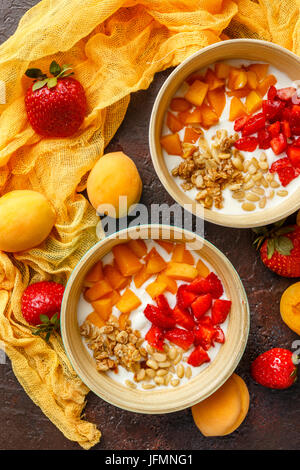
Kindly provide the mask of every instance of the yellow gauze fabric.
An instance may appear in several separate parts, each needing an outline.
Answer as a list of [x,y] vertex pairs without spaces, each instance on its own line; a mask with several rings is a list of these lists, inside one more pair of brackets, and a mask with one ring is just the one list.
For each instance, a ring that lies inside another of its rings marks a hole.
[[[79,191],[84,189],[87,175],[122,122],[129,102],[130,93],[148,87],[156,71],[175,65],[201,48],[225,38],[224,31],[231,37],[252,37],[273,41],[300,54],[299,0],[175,0],[43,0],[24,15],[15,34],[0,47],[0,79],[6,84],[6,104],[0,106],[0,195],[15,189],[33,189],[46,195],[57,210],[57,223],[52,233],[42,246],[13,256],[0,252],[0,345],[10,357],[15,374],[27,393],[67,438],[77,442],[86,450],[100,441],[100,434],[95,425],[80,419],[88,390],[75,374],[63,350],[59,336],[52,336],[49,346],[40,338],[32,335],[29,327],[23,319],[20,308],[20,298],[28,283],[49,279],[64,282],[80,258],[97,240],[95,229],[98,219],[90,204]],[[89,110],[81,130],[74,138],[46,140],[35,134],[27,122],[24,104],[24,94],[30,82],[23,74],[29,66],[48,70],[49,64],[53,59],[60,63],[72,64],[77,78],[83,84],[87,95]]]

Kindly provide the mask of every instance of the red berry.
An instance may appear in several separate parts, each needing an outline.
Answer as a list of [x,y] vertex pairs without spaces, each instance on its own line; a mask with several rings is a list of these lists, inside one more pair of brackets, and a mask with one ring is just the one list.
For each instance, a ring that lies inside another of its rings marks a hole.
[[249,118],[248,119],[244,126],[242,130],[242,134],[243,136],[247,136],[255,133],[262,129],[264,129],[266,120],[264,115],[263,113],[259,113]]
[[279,121],[275,121],[275,122],[269,125],[267,129],[269,133],[270,133],[272,138],[278,136],[280,132],[280,123]]
[[195,326],[195,322],[193,318],[188,311],[187,311],[183,309],[178,305],[176,305],[173,311],[173,313],[176,323],[177,324],[188,330],[193,330]]
[[152,326],[149,330],[145,336],[146,341],[150,344],[149,345],[160,351],[163,351],[164,341],[164,332],[159,327],[152,325]]
[[235,142],[235,147],[239,150],[247,151],[250,152],[255,150],[258,144],[258,142],[257,138],[253,137],[242,137]]
[[293,167],[298,168],[300,168],[300,147],[296,145],[291,145],[293,146],[289,146],[287,150],[287,154]]
[[214,327],[206,325],[200,324],[198,324],[194,329],[195,340],[194,341],[195,345],[201,345],[205,351],[206,350],[207,350],[214,345],[214,339],[216,335],[216,331],[215,331]]
[[267,96],[268,100],[274,100],[277,94],[277,90],[275,86],[271,86],[268,91],[268,92]]
[[266,149],[270,147],[270,142],[272,137],[268,130],[264,129],[262,129],[258,131],[257,140],[258,138],[258,144],[260,149]]
[[209,362],[210,362],[210,359],[207,353],[201,346],[197,346],[191,353],[187,361],[188,363],[189,364],[195,367],[198,367],[204,363]]
[[183,284],[178,289],[176,297],[177,297],[177,303],[179,307],[184,309],[188,308],[197,297],[197,294],[194,293],[188,290],[187,287],[189,285]]
[[234,130],[237,132],[241,131],[244,127],[248,119],[248,116],[243,116],[237,119],[236,120],[234,124]]
[[215,333],[214,340],[219,343],[222,343],[222,345],[225,341],[225,335],[223,331],[220,326],[215,326]]
[[286,88],[278,89],[277,92],[277,97],[281,100],[287,101],[292,98],[293,95],[295,94],[296,90],[294,87],[288,87]]
[[173,312],[169,305],[169,304],[166,298],[163,294],[158,295],[155,300],[156,302],[158,307],[164,315],[171,317],[173,316]]
[[194,316],[198,319],[204,315],[211,307],[212,303],[212,296],[209,292],[208,294],[204,294],[199,296],[192,304],[192,309]]
[[24,319],[31,325],[35,326],[43,323],[40,318],[41,315],[44,315],[50,319],[56,314],[60,315],[61,304],[64,292],[64,286],[54,282],[45,281],[33,284],[27,287],[23,294],[21,301],[21,308]]
[[270,144],[275,155],[278,155],[284,151],[287,147],[287,141],[285,136],[281,133],[279,133],[279,135],[275,137],[273,137],[270,143]]
[[185,350],[187,350],[190,348],[194,341],[194,336],[193,332],[189,331],[179,328],[173,328],[175,329],[168,330],[165,334],[165,338],[171,342],[175,344]]
[[251,373],[254,380],[258,383],[266,387],[276,389],[285,389],[290,387],[295,382],[297,371],[292,359],[292,354],[290,350],[279,348],[274,348],[258,356],[251,365]]
[[166,315],[157,307],[153,305],[148,304],[144,310],[144,314],[149,321],[154,325],[160,328],[165,329],[170,329],[174,327],[176,323],[174,318]]
[[214,302],[212,309],[212,321],[215,325],[223,323],[226,319],[230,311],[232,302],[228,300],[218,299]]

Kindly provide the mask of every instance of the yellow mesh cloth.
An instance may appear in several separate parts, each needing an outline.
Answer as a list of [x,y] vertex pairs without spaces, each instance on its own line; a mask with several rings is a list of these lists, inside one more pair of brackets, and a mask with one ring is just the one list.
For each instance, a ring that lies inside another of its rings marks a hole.
[[[299,0],[183,0],[42,0],[23,17],[15,34],[0,47],[0,79],[5,81],[7,104],[0,107],[0,195],[14,189],[33,189],[45,194],[52,202],[58,214],[57,223],[51,235],[41,247],[13,256],[0,253],[0,344],[10,357],[15,374],[27,393],[64,435],[87,449],[99,442],[100,434],[95,425],[80,419],[88,390],[75,374],[65,355],[58,336],[52,337],[49,346],[41,339],[32,335],[20,312],[20,297],[28,283],[51,278],[65,283],[71,271],[85,251],[96,242],[95,228],[98,218],[86,199],[77,191],[84,189],[87,174],[101,155],[125,116],[130,93],[148,87],[157,71],[176,65],[188,56],[203,47],[225,38],[222,31],[231,37],[251,37],[269,40],[300,53]],[[24,93],[30,82],[23,74],[29,66],[48,70],[49,64],[54,59],[60,63],[73,63],[75,74],[85,88],[90,110],[78,135],[70,139],[46,140],[36,135],[27,122],[24,104]]]

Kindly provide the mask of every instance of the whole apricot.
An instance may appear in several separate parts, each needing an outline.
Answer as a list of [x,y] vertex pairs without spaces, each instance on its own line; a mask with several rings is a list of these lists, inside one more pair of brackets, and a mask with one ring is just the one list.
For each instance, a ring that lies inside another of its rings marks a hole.
[[300,282],[297,282],[288,287],[284,292],[281,298],[280,305],[280,311],[282,319],[287,325],[291,329],[299,335],[300,335]]
[[45,196],[37,192],[29,190],[16,190],[6,194],[0,198],[0,250],[8,252],[15,252],[24,251],[35,247],[41,244],[47,237],[51,231],[55,222],[56,215],[52,206]]
[[[107,154],[100,158],[90,173],[87,183],[87,190],[89,199],[94,208],[101,214],[106,213],[117,218],[126,216],[130,207],[139,202],[142,190],[142,182],[137,169],[133,161],[122,152],[115,152]],[[108,206],[112,207],[116,213],[109,212]],[[119,201],[122,196],[128,198],[123,201]]]

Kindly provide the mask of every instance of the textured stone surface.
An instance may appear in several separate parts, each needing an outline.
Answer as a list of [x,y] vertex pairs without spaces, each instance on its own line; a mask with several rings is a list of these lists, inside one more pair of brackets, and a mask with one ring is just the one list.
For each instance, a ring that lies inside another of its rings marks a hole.
[[[292,341],[298,337],[287,328],[280,318],[279,311],[279,302],[282,291],[293,282],[276,276],[264,268],[251,244],[252,234],[250,230],[236,230],[219,227],[206,223],[205,228],[205,236],[228,256],[243,280],[249,299],[251,310],[251,327],[249,340],[245,353],[237,371],[245,380],[249,387],[251,398],[250,412],[239,430],[229,436],[221,438],[204,438],[193,424],[190,410],[167,415],[155,416],[139,415],[120,410],[106,403],[90,392],[86,409],[86,418],[96,423],[104,434],[98,449],[247,449],[298,449],[300,444],[300,386],[298,381],[291,389],[284,391],[272,391],[255,384],[249,374],[249,364],[261,352],[274,346],[291,347]],[[9,363],[0,366],[0,400],[1,406],[0,437],[0,449],[79,449],[78,445],[68,441],[30,400],[16,380]],[[174,203],[161,185],[154,171],[150,158],[147,137],[149,119],[152,105],[160,86],[167,76],[168,71],[157,75],[149,90],[136,93],[132,98],[126,118],[107,150],[122,150],[135,160],[144,182],[144,190],[142,200],[148,206],[152,203]],[[2,0],[0,7],[0,42],[4,41],[15,29],[19,18],[29,7],[38,2],[34,0]]]

